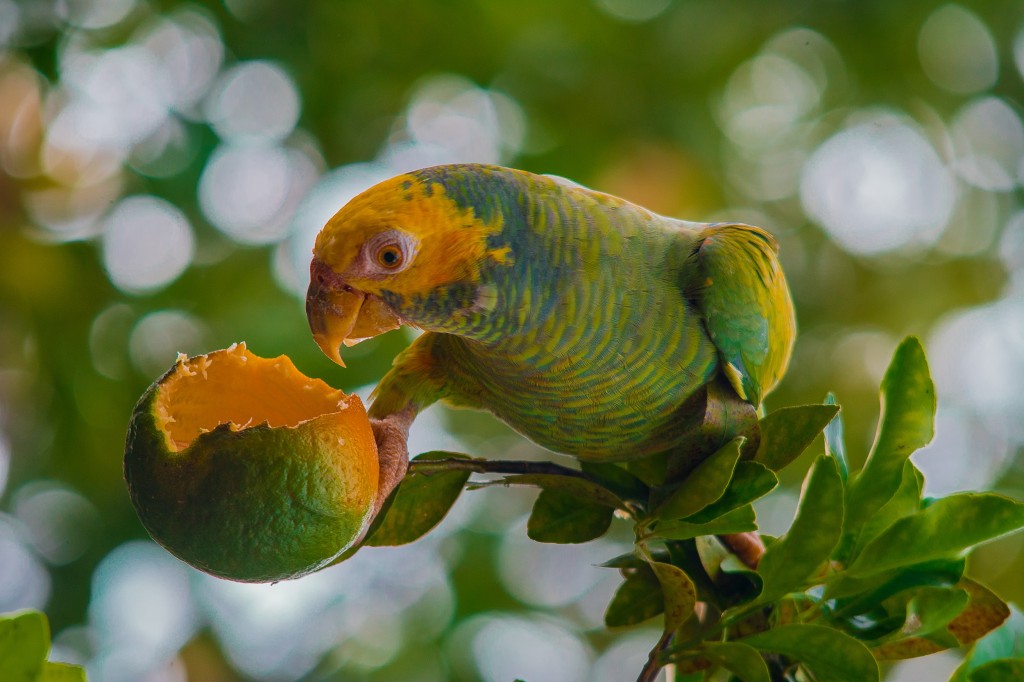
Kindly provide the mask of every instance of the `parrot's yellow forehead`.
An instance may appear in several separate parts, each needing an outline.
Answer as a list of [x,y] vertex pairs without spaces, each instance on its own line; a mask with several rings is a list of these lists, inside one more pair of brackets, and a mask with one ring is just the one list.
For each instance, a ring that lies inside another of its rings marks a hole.
[[426,182],[413,175],[399,175],[367,190],[354,198],[331,218],[318,235],[313,254],[344,278],[358,260],[364,246],[374,235],[390,230],[400,230],[412,236],[418,244],[414,259],[408,268],[383,280],[361,282],[353,277],[348,283],[371,293],[378,288],[404,295],[420,293],[457,281],[477,282],[481,263],[489,259],[499,263],[510,262],[509,248],[489,248],[488,237],[500,233],[503,227],[500,213],[489,225],[478,218],[472,207],[461,207],[446,193],[444,185],[437,182]]

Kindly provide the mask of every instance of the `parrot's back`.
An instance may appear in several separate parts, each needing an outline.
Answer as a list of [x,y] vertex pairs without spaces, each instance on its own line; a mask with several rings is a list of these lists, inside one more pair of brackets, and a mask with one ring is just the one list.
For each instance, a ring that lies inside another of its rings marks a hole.
[[707,333],[702,316],[688,296],[691,274],[686,273],[700,234],[694,225],[664,218],[625,201],[547,178],[525,174],[511,188],[503,183],[503,191],[481,190],[481,198],[501,198],[504,226],[495,242],[510,245],[513,266],[492,271],[498,315],[487,316],[480,327],[439,339],[437,350],[455,378],[450,402],[487,409],[532,440],[552,450],[591,459],[626,460],[668,449],[682,436],[687,422],[679,415],[687,399],[715,376],[719,366],[716,350]]
[[452,165],[414,171],[405,183],[411,197],[417,185],[425,200],[447,202],[460,230],[478,244],[469,277],[435,289],[408,305],[408,317],[428,331],[397,359],[395,368],[382,382],[372,411],[376,416],[442,398],[456,405],[487,409],[539,445],[584,459],[623,461],[669,450],[689,438],[695,411],[703,415],[702,389],[711,385],[756,408],[787,365],[795,329],[791,300],[777,258],[775,240],[763,230],[743,225],[690,223],[660,216],[627,201],[555,178],[490,166]]

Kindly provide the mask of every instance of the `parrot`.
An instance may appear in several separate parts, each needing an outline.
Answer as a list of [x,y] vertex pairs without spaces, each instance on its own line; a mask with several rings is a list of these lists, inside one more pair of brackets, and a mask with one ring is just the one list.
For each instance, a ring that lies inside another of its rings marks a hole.
[[779,261],[777,241],[764,229],[737,223],[696,223],[663,216],[616,196],[589,189],[563,178],[484,164],[446,164],[405,173],[375,185],[346,203],[318,233],[313,250],[305,309],[314,340],[326,355],[343,366],[340,349],[406,324],[423,332],[401,353],[375,389],[369,411],[381,459],[381,495],[388,495],[406,473],[408,429],[417,414],[436,401],[488,411],[539,446],[588,462],[627,462],[672,450],[687,440],[694,400],[707,399],[713,386],[754,410],[780,380],[789,363],[796,331],[794,305]]

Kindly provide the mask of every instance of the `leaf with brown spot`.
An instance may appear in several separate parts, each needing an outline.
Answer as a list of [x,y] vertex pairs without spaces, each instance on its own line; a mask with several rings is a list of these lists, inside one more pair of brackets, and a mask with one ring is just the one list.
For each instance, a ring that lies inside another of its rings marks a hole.
[[874,648],[873,653],[880,660],[895,660],[919,657],[945,650],[954,646],[967,646],[1001,625],[1011,613],[1008,606],[985,586],[964,577],[956,586],[967,593],[968,602],[965,608],[949,622],[941,633],[949,634],[956,641],[944,643],[941,637],[910,637],[899,641],[886,643]]
[[689,577],[683,570],[671,564],[651,560],[650,565],[661,586],[664,600],[665,620],[664,632],[675,632],[688,618],[693,615],[696,602],[696,589]]

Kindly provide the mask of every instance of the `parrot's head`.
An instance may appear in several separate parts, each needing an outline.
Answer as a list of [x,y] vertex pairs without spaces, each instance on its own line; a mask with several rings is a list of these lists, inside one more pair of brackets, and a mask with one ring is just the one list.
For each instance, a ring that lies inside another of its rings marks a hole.
[[478,318],[494,305],[496,294],[490,272],[511,263],[510,247],[501,244],[503,214],[472,205],[458,188],[473,184],[483,174],[498,174],[505,169],[478,167],[440,167],[398,176],[383,182],[355,197],[331,218],[318,235],[314,246],[306,304],[307,318],[317,344],[329,358],[342,365],[339,349],[406,324],[427,330],[452,331],[471,317]]

